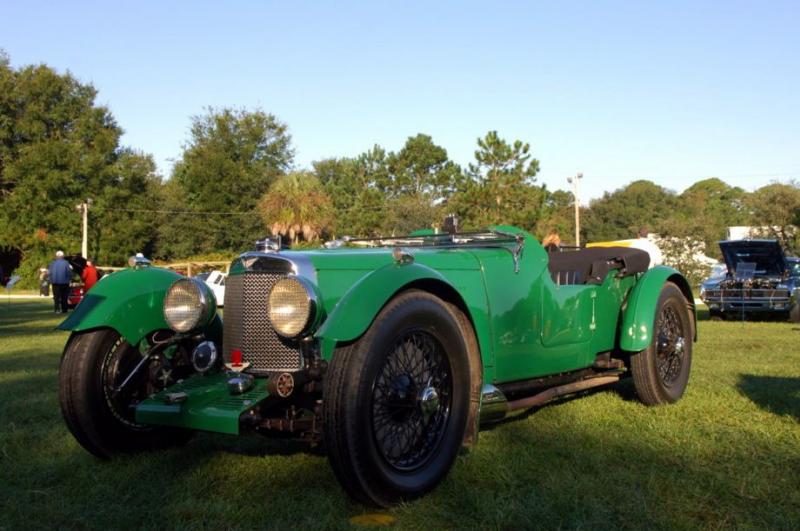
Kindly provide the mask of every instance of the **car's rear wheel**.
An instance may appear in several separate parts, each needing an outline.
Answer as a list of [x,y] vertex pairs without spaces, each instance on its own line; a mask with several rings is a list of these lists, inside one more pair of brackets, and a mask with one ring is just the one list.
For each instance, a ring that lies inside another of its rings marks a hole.
[[400,294],[383,309],[365,334],[357,341],[336,350],[326,377],[323,399],[325,445],[335,474],[348,493],[356,499],[367,504],[387,507],[401,500],[415,498],[434,488],[447,474],[457,455],[463,438],[469,411],[470,374],[467,351],[468,346],[454,308],[427,292],[411,290]]
[[170,376],[163,371],[159,374],[152,362],[142,366],[138,371],[134,370],[142,360],[142,354],[111,329],[102,329],[94,331],[74,334],[69,341],[62,357],[59,376],[59,396],[62,414],[71,433],[82,446],[97,457],[108,458],[121,453],[131,453],[184,443],[191,435],[191,431],[174,428],[149,426],[138,424],[135,419],[135,404],[157,391],[153,384],[154,376]]
[[674,283],[667,282],[662,289],[657,305],[653,330],[653,338],[648,348],[631,356],[631,370],[637,395],[644,404],[653,405],[676,402],[684,394],[690,373],[693,341],[693,323],[690,313],[689,304],[682,292]]

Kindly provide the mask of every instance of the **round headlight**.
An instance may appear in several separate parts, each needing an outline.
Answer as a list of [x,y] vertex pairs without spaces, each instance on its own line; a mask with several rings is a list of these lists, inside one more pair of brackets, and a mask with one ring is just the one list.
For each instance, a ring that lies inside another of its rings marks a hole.
[[316,298],[312,288],[297,278],[286,278],[277,282],[270,292],[268,304],[268,314],[273,326],[279,335],[289,338],[296,337],[306,331],[312,322],[316,308]]
[[199,283],[196,279],[182,278],[175,281],[167,292],[164,301],[164,316],[167,323],[172,330],[181,333],[187,332],[208,322],[216,303],[211,292]]

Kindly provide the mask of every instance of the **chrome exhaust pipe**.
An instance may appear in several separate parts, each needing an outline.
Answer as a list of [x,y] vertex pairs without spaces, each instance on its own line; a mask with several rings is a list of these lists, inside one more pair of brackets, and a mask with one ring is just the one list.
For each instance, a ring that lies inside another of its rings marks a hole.
[[481,404],[479,418],[481,426],[501,421],[511,412],[527,409],[540,405],[560,396],[571,394],[592,388],[617,382],[620,378],[619,374],[615,375],[594,377],[550,388],[531,396],[509,402],[501,390],[490,384],[485,384],[482,389]]
[[595,377],[548,389],[532,396],[513,401],[508,403],[509,411],[514,411],[522,409],[528,409],[542,404],[557,397],[569,394],[612,383],[619,381],[620,377],[616,375],[614,376],[607,376]]
[[481,396],[481,400],[479,418],[479,422],[481,426],[499,421],[506,417],[508,410],[508,402],[504,394],[496,387],[490,384],[485,384],[482,389]]

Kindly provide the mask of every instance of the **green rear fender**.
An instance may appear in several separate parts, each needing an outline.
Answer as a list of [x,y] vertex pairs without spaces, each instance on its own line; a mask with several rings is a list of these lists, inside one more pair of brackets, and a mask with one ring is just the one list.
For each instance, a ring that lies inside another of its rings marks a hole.
[[692,310],[694,339],[696,340],[696,315],[693,295],[688,282],[677,270],[664,266],[657,266],[644,273],[630,293],[624,310],[620,333],[620,346],[621,350],[636,352],[643,350],[649,345],[652,340],[656,309],[662,288],[667,281],[672,282],[680,288]]
[[[167,290],[181,275],[165,269],[151,267],[140,269],[127,269],[114,273],[97,283],[87,294],[71,315],[57,327],[61,329],[77,332],[101,328],[113,328],[130,344],[136,345],[149,333],[155,330],[168,328],[163,315],[163,301]],[[220,318],[216,316],[209,327],[211,331],[221,329]]]

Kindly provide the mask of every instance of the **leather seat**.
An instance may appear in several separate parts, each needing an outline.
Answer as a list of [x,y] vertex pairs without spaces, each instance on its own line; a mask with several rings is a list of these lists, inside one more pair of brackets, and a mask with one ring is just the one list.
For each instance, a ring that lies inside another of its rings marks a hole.
[[650,256],[646,251],[629,247],[593,247],[579,250],[554,253],[548,254],[548,267],[554,282],[559,285],[574,284],[601,284],[610,270],[618,269],[620,276],[626,276],[647,271],[650,261]]

